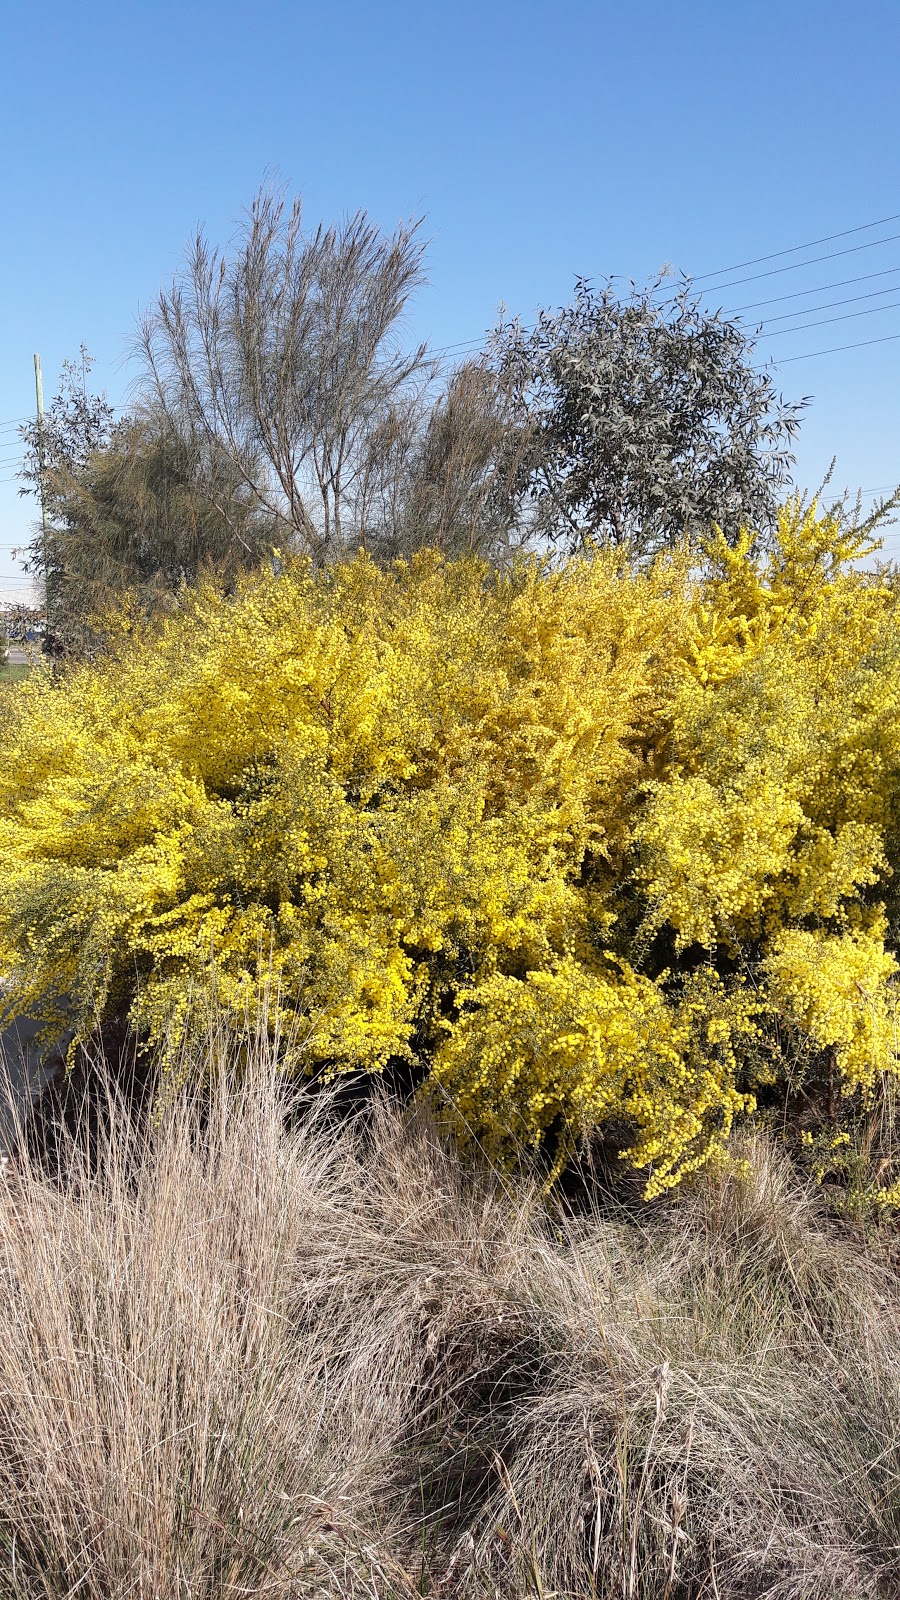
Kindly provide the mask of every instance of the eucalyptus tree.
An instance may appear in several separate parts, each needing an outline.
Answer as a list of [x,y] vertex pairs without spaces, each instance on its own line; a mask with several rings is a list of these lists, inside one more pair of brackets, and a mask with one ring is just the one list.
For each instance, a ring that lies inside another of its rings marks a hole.
[[58,392],[53,396],[42,418],[32,418],[19,429],[24,451],[18,475],[20,482],[19,495],[32,497],[41,507],[41,518],[28,545],[13,553],[37,580],[42,593],[45,626],[44,639],[46,649],[59,653],[67,627],[67,578],[60,536],[70,522],[67,509],[71,488],[92,458],[107,447],[114,427],[115,411],[105,396],[91,392],[87,381],[94,362],[83,343],[77,359],[63,361]]
[[621,296],[609,281],[599,289],[578,278],[572,303],[554,313],[541,311],[533,329],[515,321],[501,325],[491,339],[492,360],[512,399],[511,412],[529,443],[518,442],[519,464],[515,479],[515,517],[538,535],[573,551],[589,540],[617,545],[627,543],[645,553],[707,531],[715,521],[732,540],[742,525],[766,532],[788,485],[794,459],[791,448],[806,401],[788,403],[778,394],[772,372],[755,364],[754,335],[737,322],[705,307],[686,282],[668,293],[663,280]]

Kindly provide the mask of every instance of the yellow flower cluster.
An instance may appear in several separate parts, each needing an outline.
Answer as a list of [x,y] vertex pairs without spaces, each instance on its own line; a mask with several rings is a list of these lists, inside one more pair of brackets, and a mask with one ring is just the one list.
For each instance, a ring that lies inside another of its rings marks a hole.
[[500,577],[475,561],[447,564],[430,552],[385,571],[363,557],[320,576],[298,564],[244,578],[234,594],[194,591],[178,615],[123,639],[109,659],[58,678],[39,674],[1,699],[0,730],[0,968],[18,1007],[57,1025],[63,1001],[83,1032],[101,1015],[125,1011],[144,1039],[175,1054],[212,980],[219,1005],[253,1016],[265,1006],[295,1067],[378,1071],[393,1059],[417,1060],[460,1128],[504,1153],[551,1139],[558,1158],[586,1131],[614,1124],[654,1193],[720,1151],[735,1113],[747,1110],[772,1038],[807,1055],[830,1050],[849,1090],[894,1067],[891,859],[900,837],[900,595],[894,579],[857,570],[859,547],[831,522],[789,505],[776,549],[765,561],[715,540],[702,571],[680,554],[635,571],[614,554],[594,553],[555,569],[529,561]]
[[492,1154],[505,1159],[523,1147],[539,1145],[549,1129],[555,1132],[557,1164],[565,1158],[578,1134],[612,1123],[625,1123],[636,1136],[621,1154],[637,1167],[649,1168],[648,1197],[672,1185],[723,1147],[736,1112],[754,1109],[753,1096],[738,1091],[735,1039],[753,1036],[756,1005],[738,985],[729,993],[709,970],[696,975],[677,999],[665,996],[661,987],[619,961],[606,967],[566,957],[517,979],[496,972],[473,987],[456,991],[461,1013],[435,1057],[432,1086],[447,1097],[463,1140],[474,1137]]

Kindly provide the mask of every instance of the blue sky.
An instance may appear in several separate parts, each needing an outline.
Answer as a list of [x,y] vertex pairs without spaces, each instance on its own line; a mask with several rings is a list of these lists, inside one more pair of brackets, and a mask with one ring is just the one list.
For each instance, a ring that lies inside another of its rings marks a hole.
[[[452,7],[394,0],[297,3],[43,3],[6,0],[0,22],[0,120],[4,157],[0,277],[0,480],[0,590],[16,581],[9,546],[26,536],[31,512],[16,496],[14,419],[33,408],[33,351],[42,353],[46,394],[52,394],[61,361],[84,341],[97,360],[95,379],[120,404],[134,372],[125,360],[139,311],[177,267],[187,239],[199,222],[216,242],[226,241],[266,171],[300,191],[311,223],[365,207],[385,228],[410,215],[426,215],[430,279],[410,315],[410,333],[443,346],[480,337],[502,304],[528,321],[537,307],[566,301],[575,275],[647,278],[665,262],[696,276],[900,213],[900,7],[895,0],[860,0],[853,6],[796,0],[724,6],[721,1],[605,0],[458,0]],[[775,317],[760,353],[782,357],[900,334],[900,236],[900,216],[891,223],[716,278],[715,300],[728,309],[791,293],[797,297],[746,314]],[[900,480],[900,339],[784,364],[779,379],[787,395],[814,395],[799,444],[798,481],[813,486],[836,453],[836,483],[871,488]],[[775,336],[775,330],[840,316],[849,319]],[[900,557],[900,527],[887,544]],[[773,272],[739,287],[736,278]]]

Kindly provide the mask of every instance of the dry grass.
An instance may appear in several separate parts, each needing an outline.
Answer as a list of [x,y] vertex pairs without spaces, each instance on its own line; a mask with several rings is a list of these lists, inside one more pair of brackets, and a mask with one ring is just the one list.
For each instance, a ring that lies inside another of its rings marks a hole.
[[617,1600],[859,1599],[900,1595],[900,1324],[896,1283],[887,1270],[831,1228],[770,1146],[748,1146],[754,1176],[713,1178],[636,1219],[610,1209],[554,1220],[526,1186],[463,1170],[431,1126],[384,1103],[357,1120],[335,1120],[324,1099],[285,1122],[284,1093],[260,1049],[238,1090],[221,1061],[207,1096],[175,1095],[149,1131],[135,1132],[114,1105],[94,1165],[77,1137],[70,1142],[64,1178],[51,1181],[23,1154],[0,1182],[0,1597],[4,1600],[170,1600],[249,1596],[615,1596]]

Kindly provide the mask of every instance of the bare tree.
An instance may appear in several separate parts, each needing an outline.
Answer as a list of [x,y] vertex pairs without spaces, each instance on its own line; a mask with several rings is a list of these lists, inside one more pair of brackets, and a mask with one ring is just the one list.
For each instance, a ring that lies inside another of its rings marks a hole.
[[251,493],[289,524],[301,548],[318,560],[337,553],[364,530],[372,500],[402,439],[414,436],[416,409],[435,372],[423,344],[405,352],[398,339],[399,324],[412,293],[423,281],[423,245],[417,223],[403,224],[388,238],[362,212],[340,225],[304,233],[299,199],[287,210],[279,196],[260,190],[232,253],[213,249],[199,231],[190,250],[185,273],[164,293],[142,323],[141,346],[156,403],[165,410],[176,433],[190,430],[226,452]]
[[483,357],[477,357],[452,370],[443,383],[391,407],[372,437],[364,491],[360,504],[360,536],[366,547],[381,558],[406,555],[423,547],[436,548],[451,557],[474,554],[501,561],[508,550],[515,489],[521,473],[523,442],[529,436],[512,412],[513,395],[508,385]]
[[452,373],[445,388],[431,406],[408,453],[402,483],[403,493],[396,533],[401,548],[426,544],[452,555],[479,554],[500,558],[509,546],[513,519],[513,495],[530,442],[531,429],[515,414],[513,386],[483,356],[465,362]]

